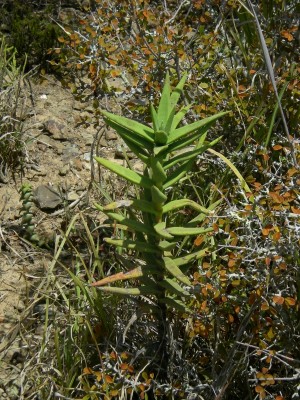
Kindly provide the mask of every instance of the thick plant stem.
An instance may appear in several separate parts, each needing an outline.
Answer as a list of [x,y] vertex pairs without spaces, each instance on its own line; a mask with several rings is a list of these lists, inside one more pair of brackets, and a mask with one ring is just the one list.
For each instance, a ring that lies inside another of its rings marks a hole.
[[160,365],[159,374],[159,378],[164,379],[167,377],[168,366],[169,362],[169,347],[167,331],[167,308],[166,304],[158,300],[159,310],[160,310],[160,314],[158,322],[158,330],[159,350],[158,354],[159,360],[159,367]]

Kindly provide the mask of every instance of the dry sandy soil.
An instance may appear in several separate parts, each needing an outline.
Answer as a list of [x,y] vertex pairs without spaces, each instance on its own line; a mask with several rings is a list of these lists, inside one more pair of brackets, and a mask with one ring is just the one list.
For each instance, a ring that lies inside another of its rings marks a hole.
[[[119,149],[120,145],[114,132],[104,129],[99,136],[99,125],[95,119],[93,107],[75,100],[72,94],[67,90],[53,76],[46,76],[41,79],[31,81],[32,98],[27,97],[24,127],[27,143],[27,161],[24,177],[17,177],[15,181],[10,176],[7,183],[0,183],[0,399],[26,399],[26,369],[24,365],[28,360],[28,349],[33,338],[40,338],[41,328],[34,321],[39,309],[39,300],[53,257],[50,251],[35,248],[22,237],[22,228],[20,214],[21,206],[19,190],[22,183],[27,182],[35,189],[42,185],[52,186],[56,195],[57,205],[53,210],[42,211],[38,206],[34,211],[34,222],[40,235],[53,239],[53,233],[60,232],[65,217],[66,205],[72,205],[74,210],[87,207],[90,203],[87,194],[91,181],[91,168],[90,155],[96,138],[98,138],[98,151],[103,155],[110,158],[118,158],[118,162],[123,163]],[[112,108],[116,112],[119,106],[115,102]]]

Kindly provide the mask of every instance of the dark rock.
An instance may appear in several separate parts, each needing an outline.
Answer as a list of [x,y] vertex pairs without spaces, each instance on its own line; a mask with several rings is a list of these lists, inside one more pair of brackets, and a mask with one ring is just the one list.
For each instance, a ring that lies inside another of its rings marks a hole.
[[44,122],[44,130],[48,133],[54,138],[52,139],[61,140],[67,140],[68,138],[68,133],[65,125],[53,119],[51,119]]
[[49,185],[39,185],[34,192],[34,197],[36,205],[42,210],[44,211],[51,210],[55,209],[63,204],[63,199],[61,195],[56,189],[56,188]]

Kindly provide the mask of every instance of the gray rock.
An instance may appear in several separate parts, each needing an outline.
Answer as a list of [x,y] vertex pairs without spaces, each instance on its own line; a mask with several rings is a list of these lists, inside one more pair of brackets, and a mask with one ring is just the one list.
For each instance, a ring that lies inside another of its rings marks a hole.
[[80,196],[74,191],[72,191],[68,193],[67,196],[67,200],[72,202],[78,200]]
[[81,111],[85,109],[86,105],[86,103],[80,102],[79,101],[75,101],[73,107],[74,110]]
[[71,143],[71,144],[66,145],[65,149],[64,150],[62,158],[65,163],[69,162],[70,161],[79,156],[80,152],[78,146],[75,146],[77,145]]
[[116,140],[118,137],[115,131],[110,129],[107,129],[105,133],[105,139],[108,140]]
[[52,139],[59,140],[67,140],[68,138],[68,133],[65,125],[56,120],[52,119],[50,119],[44,122],[44,130],[54,138]]
[[51,210],[55,209],[63,204],[63,199],[60,193],[53,187],[49,185],[39,185],[34,192],[34,196],[36,205],[42,210]]
[[65,164],[64,166],[60,168],[59,172],[58,172],[60,176],[66,176],[70,169],[70,165],[69,164]]
[[94,135],[87,133],[86,133],[82,135],[83,137],[84,142],[86,146],[88,146],[92,145],[92,144],[94,140]]
[[86,161],[90,162],[91,160],[91,152],[85,152],[83,155],[83,160]]

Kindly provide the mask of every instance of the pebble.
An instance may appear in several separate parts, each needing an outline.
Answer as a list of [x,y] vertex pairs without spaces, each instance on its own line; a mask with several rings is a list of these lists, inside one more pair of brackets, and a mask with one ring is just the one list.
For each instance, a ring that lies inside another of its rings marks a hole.
[[58,173],[59,173],[60,176],[66,176],[70,170],[70,166],[69,164],[65,164],[62,168],[60,168]]

